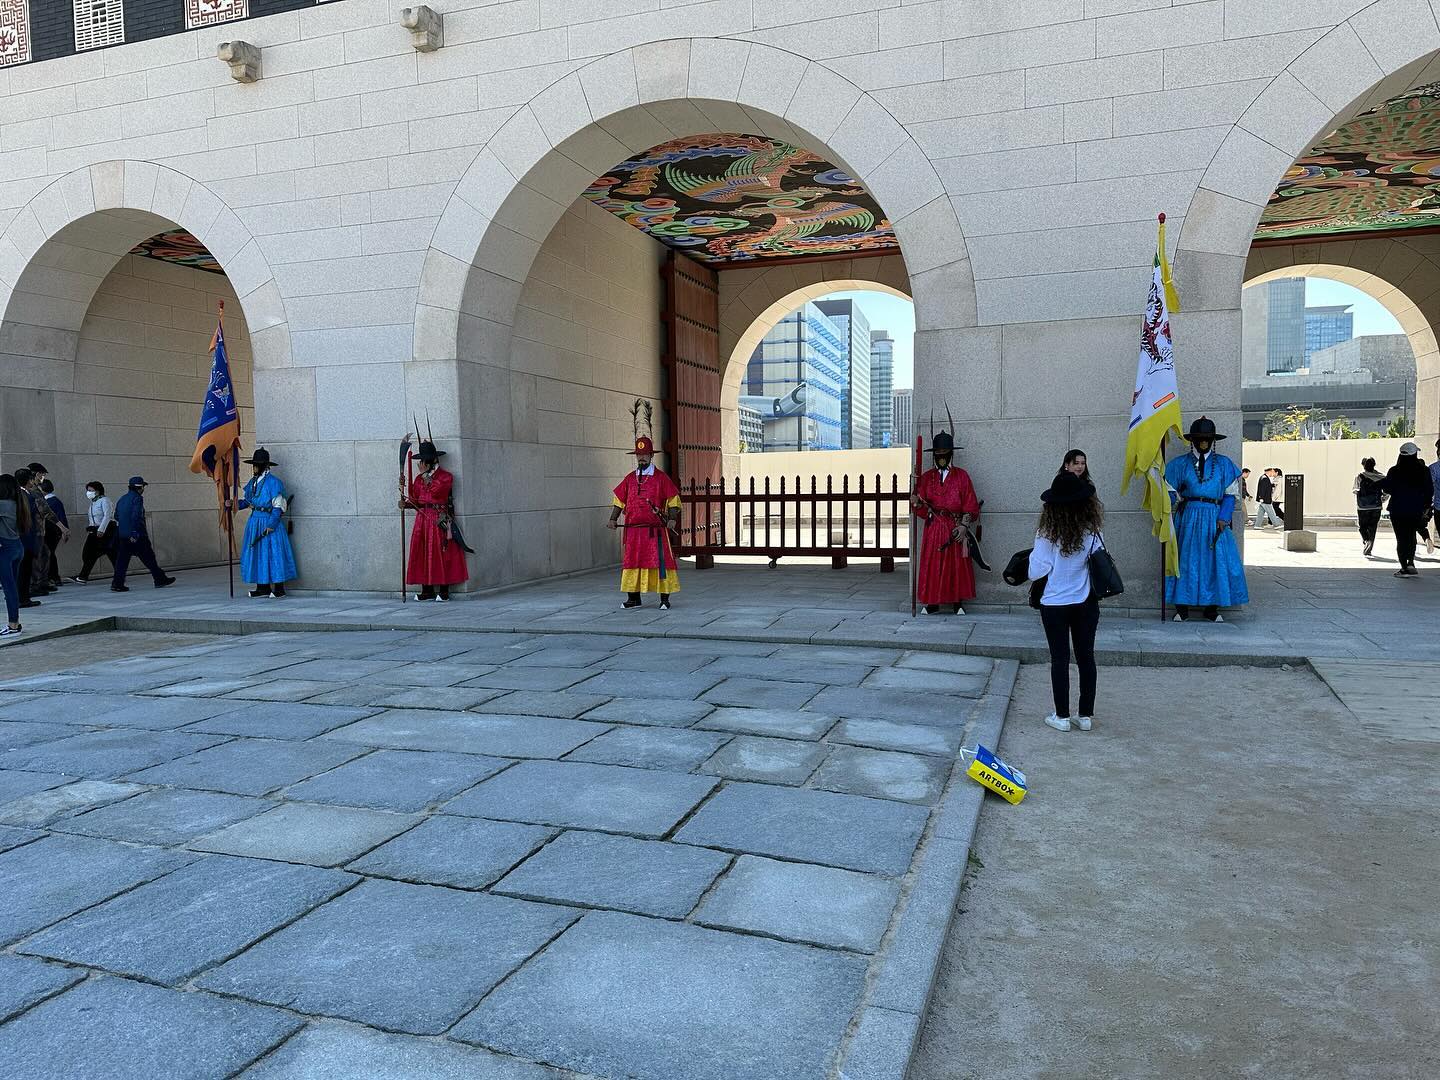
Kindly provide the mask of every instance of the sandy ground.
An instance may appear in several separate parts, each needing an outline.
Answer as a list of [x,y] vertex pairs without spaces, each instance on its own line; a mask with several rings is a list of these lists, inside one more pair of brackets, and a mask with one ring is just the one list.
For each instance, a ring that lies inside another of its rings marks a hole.
[[1440,1076],[1440,931],[1436,924],[1440,861],[1440,716],[1431,717],[1428,739],[1378,740],[1309,671],[1101,669],[1096,728],[1061,735],[1041,724],[1049,699],[1048,669],[1024,668],[1004,731],[1001,754],[1027,772],[1033,793],[1018,808],[988,799],[911,1080],[1046,1078],[1432,1078]]

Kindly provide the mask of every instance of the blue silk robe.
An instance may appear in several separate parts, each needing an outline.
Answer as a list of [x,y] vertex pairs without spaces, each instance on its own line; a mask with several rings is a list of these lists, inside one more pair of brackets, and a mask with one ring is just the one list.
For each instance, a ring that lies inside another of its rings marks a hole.
[[1203,477],[1194,452],[1171,459],[1166,466],[1165,477],[1172,490],[1171,496],[1179,551],[1179,578],[1166,576],[1165,595],[1169,603],[1191,606],[1234,607],[1248,603],[1248,592],[1241,558],[1232,528],[1226,528],[1217,535],[1217,523],[1232,521],[1240,471],[1230,458],[1213,451],[1205,459]]
[[258,478],[252,477],[246,484],[238,508],[251,510],[244,530],[240,560],[242,580],[251,584],[282,584],[296,578],[297,570],[292,547],[283,519],[286,495],[282,482],[269,471]]

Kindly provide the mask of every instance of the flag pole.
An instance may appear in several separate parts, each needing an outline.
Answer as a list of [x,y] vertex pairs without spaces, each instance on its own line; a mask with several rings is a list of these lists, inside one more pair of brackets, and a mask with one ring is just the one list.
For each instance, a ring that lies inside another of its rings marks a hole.
[[912,619],[917,617],[917,598],[918,576],[917,564],[918,551],[917,534],[920,528],[920,519],[914,510],[913,501],[917,493],[923,442],[923,436],[916,435],[915,454],[911,462],[910,488],[912,501],[910,509],[909,546],[909,557],[908,562],[910,582],[911,614]]
[[[1165,588],[1167,564],[1167,542],[1162,540],[1160,548],[1160,620],[1163,624],[1166,620],[1166,603]],[[1168,442],[1168,433],[1162,437],[1160,448],[1160,454],[1162,465],[1165,461]],[[1169,496],[1168,490],[1164,492],[1164,496],[1168,502]]]
[[[227,571],[229,583],[229,597],[234,600],[234,506],[237,495],[238,451],[238,441],[229,452],[228,460],[229,480],[227,496],[226,515],[227,549]],[[223,325],[223,320],[225,301],[221,297],[218,301],[218,320]]]

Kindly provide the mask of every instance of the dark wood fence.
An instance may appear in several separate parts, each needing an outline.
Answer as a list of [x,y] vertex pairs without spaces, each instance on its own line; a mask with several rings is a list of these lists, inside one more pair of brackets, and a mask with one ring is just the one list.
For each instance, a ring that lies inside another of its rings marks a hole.
[[849,558],[879,558],[882,572],[893,572],[896,558],[908,555],[911,493],[897,474],[890,477],[887,485],[878,473],[870,484],[863,475],[852,488],[849,476],[842,477],[837,490],[833,477],[810,477],[807,491],[798,475],[790,485],[784,476],[774,486],[768,477],[759,487],[752,476],[745,491],[739,479],[692,481],[682,486],[681,539],[678,554],[695,557],[702,568],[712,565],[715,556],[768,556],[772,566],[783,556],[829,557],[833,567],[844,568]]

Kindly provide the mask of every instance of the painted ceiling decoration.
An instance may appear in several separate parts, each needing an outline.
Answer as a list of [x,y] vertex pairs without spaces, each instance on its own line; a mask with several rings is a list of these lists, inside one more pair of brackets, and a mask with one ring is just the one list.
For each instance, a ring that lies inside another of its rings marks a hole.
[[1440,83],[1432,83],[1412,90],[1354,118],[1325,137],[1292,166],[1268,201],[1255,235],[1255,240],[1328,238],[1394,230],[1440,228]]
[[145,257],[218,274],[224,274],[222,266],[195,236],[182,229],[174,229],[154,235],[131,250],[129,254]]
[[802,148],[760,136],[741,134],[706,134],[672,140],[624,162],[590,184],[584,197],[659,241],[711,266],[731,265],[772,258],[890,252],[900,247],[890,223],[868,190],[843,170]]

